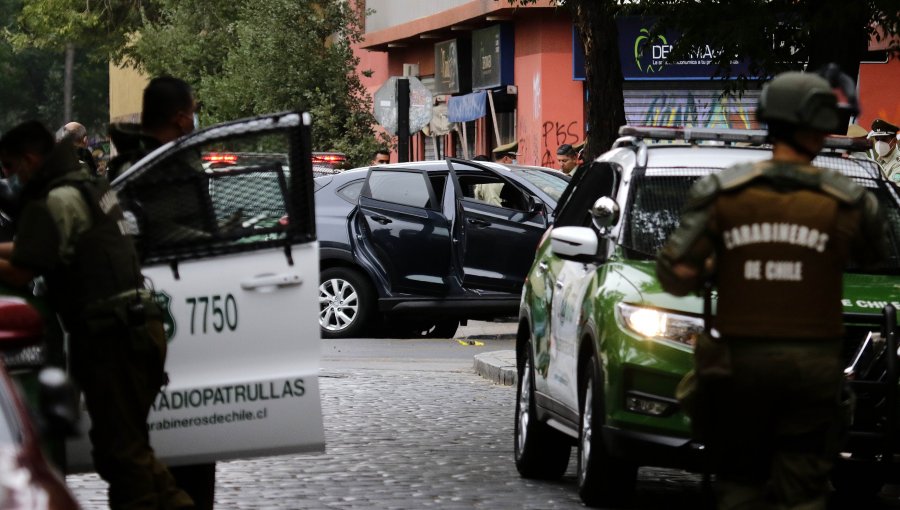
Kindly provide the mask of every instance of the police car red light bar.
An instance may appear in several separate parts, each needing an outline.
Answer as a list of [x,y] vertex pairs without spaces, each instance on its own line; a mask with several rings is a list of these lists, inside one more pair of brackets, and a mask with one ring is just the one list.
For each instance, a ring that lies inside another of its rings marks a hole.
[[220,153],[207,153],[202,156],[202,159],[207,162],[213,163],[224,164],[228,164],[233,165],[237,163],[238,157],[236,154]]
[[341,163],[346,161],[346,157],[341,155],[321,155],[313,156],[312,161],[318,163]]

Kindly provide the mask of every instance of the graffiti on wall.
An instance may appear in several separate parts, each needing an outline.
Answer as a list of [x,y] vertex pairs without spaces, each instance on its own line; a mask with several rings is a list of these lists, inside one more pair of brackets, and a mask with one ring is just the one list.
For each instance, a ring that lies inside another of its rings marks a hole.
[[545,121],[542,127],[542,149],[541,166],[550,167],[556,167],[556,150],[560,145],[564,144],[577,145],[581,140],[581,131],[580,124],[576,121],[565,122],[555,121]]
[[626,118],[629,124],[674,127],[710,127],[744,129],[759,128],[754,116],[758,93],[748,93],[742,97],[730,96],[722,96],[718,91],[627,91],[625,99]]

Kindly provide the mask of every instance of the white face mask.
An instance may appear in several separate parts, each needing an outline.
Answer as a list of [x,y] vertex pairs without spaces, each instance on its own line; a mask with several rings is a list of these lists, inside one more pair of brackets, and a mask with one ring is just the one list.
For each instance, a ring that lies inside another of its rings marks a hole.
[[886,156],[891,150],[891,147],[889,143],[884,141],[879,140],[874,143],[874,149],[877,154],[882,157]]

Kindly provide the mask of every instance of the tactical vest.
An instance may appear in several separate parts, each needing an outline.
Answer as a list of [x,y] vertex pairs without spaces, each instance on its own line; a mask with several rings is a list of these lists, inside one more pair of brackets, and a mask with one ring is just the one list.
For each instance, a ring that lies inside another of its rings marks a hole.
[[715,325],[723,335],[775,337],[838,337],[843,331],[841,296],[843,272],[849,258],[851,243],[860,233],[861,211],[851,196],[841,196],[840,190],[828,190],[827,177],[819,180],[819,169],[780,164],[775,170],[730,187],[726,181],[712,204],[716,236],[718,304]]
[[131,238],[122,233],[124,222],[123,212],[114,193],[104,178],[87,178],[70,173],[51,182],[46,193],[58,187],[71,186],[78,190],[88,206],[91,216],[91,226],[75,241],[73,258],[68,263],[45,276],[50,297],[67,326],[73,325],[86,306],[130,290],[143,288],[143,281],[137,255]]

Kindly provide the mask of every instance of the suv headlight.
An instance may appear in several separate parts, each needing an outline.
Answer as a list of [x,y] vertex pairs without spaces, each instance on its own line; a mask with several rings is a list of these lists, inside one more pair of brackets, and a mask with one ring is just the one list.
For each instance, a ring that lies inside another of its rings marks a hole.
[[618,322],[626,329],[640,336],[655,340],[666,340],[690,346],[694,345],[697,338],[704,330],[704,321],[700,317],[685,315],[622,303],[616,305],[616,314]]

